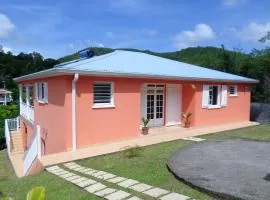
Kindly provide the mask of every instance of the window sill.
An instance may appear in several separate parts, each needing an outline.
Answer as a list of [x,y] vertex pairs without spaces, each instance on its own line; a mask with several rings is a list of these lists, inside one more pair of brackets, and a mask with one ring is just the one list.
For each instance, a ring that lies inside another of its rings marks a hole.
[[92,108],[95,109],[109,108],[115,108],[115,105],[111,104],[112,105],[93,105]]
[[208,106],[208,109],[218,109],[222,107],[218,105],[217,105],[215,106]]
[[49,102],[45,101],[38,100],[37,102],[40,104],[49,104],[47,103]]
[[236,95],[228,95],[231,97],[238,97],[237,93]]

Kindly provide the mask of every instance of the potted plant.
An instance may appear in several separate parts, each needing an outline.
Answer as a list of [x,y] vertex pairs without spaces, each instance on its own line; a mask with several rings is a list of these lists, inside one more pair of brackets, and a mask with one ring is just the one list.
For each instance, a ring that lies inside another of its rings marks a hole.
[[182,120],[184,128],[189,128],[191,123],[191,119],[192,113],[190,112],[186,113],[182,113]]
[[143,123],[142,132],[143,135],[147,135],[149,133],[149,129],[148,124],[150,121],[150,119],[146,118],[143,117],[142,120]]

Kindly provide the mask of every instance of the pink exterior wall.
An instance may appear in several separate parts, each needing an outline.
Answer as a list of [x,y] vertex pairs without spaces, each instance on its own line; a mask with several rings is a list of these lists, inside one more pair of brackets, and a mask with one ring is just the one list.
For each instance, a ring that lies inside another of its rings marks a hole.
[[[36,125],[40,125],[41,129],[41,135],[43,144],[41,144],[43,154],[47,154],[65,151],[69,150],[71,147],[71,81],[72,81],[71,77],[65,76],[55,77],[44,79],[36,80],[39,82],[48,82],[48,103],[44,104],[34,100],[34,116],[35,120],[34,127],[36,127]],[[33,80],[25,83],[33,83],[36,81]],[[31,141],[31,138],[28,138],[27,144]],[[32,126],[28,125],[28,129]]]
[[[100,78],[80,77],[77,83],[77,140],[79,148],[91,144],[105,142],[115,140],[121,140],[138,136],[140,123],[140,89],[141,85],[139,81],[127,81],[127,79]],[[93,81],[114,81],[114,96],[115,108],[92,108],[93,104]]]
[[[192,126],[210,126],[225,123],[231,123],[249,120],[250,98],[250,93],[249,86],[244,84],[238,85],[238,97],[232,97],[228,96],[228,106],[218,109],[202,109],[202,86],[204,83],[198,82],[139,79],[97,77],[85,76],[80,76],[77,85],[76,107],[77,111],[77,147],[80,148],[93,144],[127,139],[136,137],[140,135],[141,112],[141,86],[146,83],[169,84],[182,84],[182,112],[192,112]],[[72,123],[71,90],[73,76],[59,76],[38,80],[39,82],[44,81],[48,82],[48,104],[41,104],[35,101],[35,124],[41,125],[41,135],[44,137],[47,132],[46,145],[46,154],[54,153],[71,150],[72,142]],[[93,85],[94,81],[114,82],[114,98],[115,108],[92,108],[93,104]],[[179,116],[179,122],[182,117]]]
[[195,119],[194,126],[205,126],[222,124],[239,122],[244,121],[249,121],[250,115],[250,85],[238,84],[238,95],[237,97],[231,96],[229,96],[229,91],[228,92],[228,99],[227,106],[216,109],[208,109],[202,108],[202,84],[196,84],[196,92],[195,115]]

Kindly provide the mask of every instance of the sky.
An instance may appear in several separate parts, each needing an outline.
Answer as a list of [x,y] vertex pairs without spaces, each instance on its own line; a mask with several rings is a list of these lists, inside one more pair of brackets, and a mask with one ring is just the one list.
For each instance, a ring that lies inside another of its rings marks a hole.
[[189,47],[204,46],[213,46],[220,47],[223,43],[227,49],[237,49],[248,53],[254,48],[260,49],[268,46],[269,42],[264,44],[257,41],[270,30],[270,0],[264,0],[76,0],[43,0],[39,1],[33,0],[0,0],[0,44],[5,51],[10,51],[14,54],[21,52],[29,53],[34,51],[40,53],[46,58],[58,58],[75,52],[84,48],[92,46],[116,48],[131,48],[146,49],[158,52],[174,51]]

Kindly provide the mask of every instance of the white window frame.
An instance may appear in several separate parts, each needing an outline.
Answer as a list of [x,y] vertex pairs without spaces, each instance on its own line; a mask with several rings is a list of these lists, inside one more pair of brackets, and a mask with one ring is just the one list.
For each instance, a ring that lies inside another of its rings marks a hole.
[[37,90],[36,88],[37,96],[37,100],[38,102],[43,104],[48,103],[48,83],[46,82],[38,82],[37,85]]
[[[229,96],[233,97],[237,97],[238,95],[238,89],[237,85],[233,85],[229,86]],[[231,93],[231,87],[234,87],[234,92],[236,93],[232,94]]]
[[[221,89],[220,85],[209,85],[208,101],[208,108],[210,109],[219,108],[221,107],[220,103],[221,97],[220,99],[221,94],[220,87]],[[210,104],[210,88],[213,87],[215,87],[213,86],[217,87],[217,104],[215,105]]]
[[[93,104],[92,108],[113,108],[115,107],[114,102],[114,82],[99,81],[95,81],[94,83],[93,81]],[[110,97],[110,103],[94,103],[94,95],[95,97],[94,90],[94,85],[97,84],[110,84],[111,88],[111,95],[110,93],[111,97],[110,95],[111,99]]]

